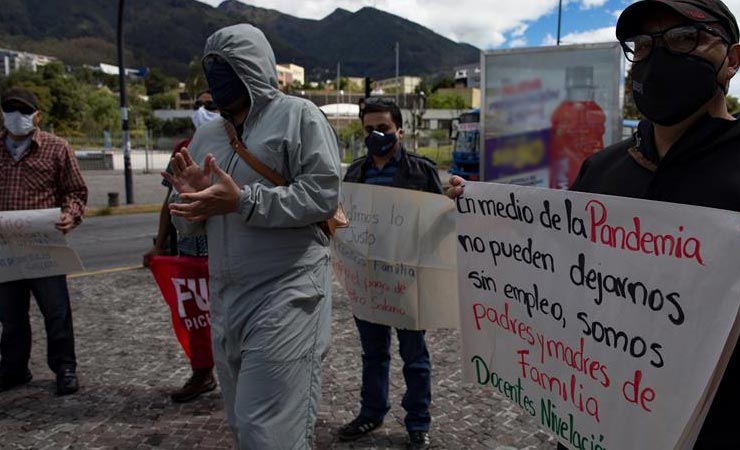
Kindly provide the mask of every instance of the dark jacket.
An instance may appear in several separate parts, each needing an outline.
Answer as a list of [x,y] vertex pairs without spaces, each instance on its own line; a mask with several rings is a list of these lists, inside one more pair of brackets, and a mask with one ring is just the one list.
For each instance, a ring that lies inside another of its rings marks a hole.
[[[571,189],[577,191],[637,198],[740,211],[740,121],[731,121],[705,116],[678,140],[659,163],[653,140],[653,128],[650,122],[642,120],[634,137],[604,149],[585,161]],[[694,449],[699,450],[740,450],[740,420],[737,413],[737,407],[740,403],[740,352],[736,346]],[[627,151],[635,145],[644,158],[642,165]],[[645,167],[655,163],[655,173]]]
[[[403,146],[400,147],[401,155],[398,169],[393,180],[392,187],[416,190],[442,194],[443,188],[434,162],[427,158],[413,153],[407,152]],[[365,183],[365,172],[372,162],[367,156],[363,156],[354,160],[348,169],[343,181],[348,182],[361,183]]]

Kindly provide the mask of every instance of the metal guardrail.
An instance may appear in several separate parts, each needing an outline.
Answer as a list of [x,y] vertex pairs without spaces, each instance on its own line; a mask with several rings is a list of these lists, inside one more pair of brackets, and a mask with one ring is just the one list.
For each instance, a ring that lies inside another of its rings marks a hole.
[[84,170],[113,170],[114,167],[113,162],[113,155],[107,152],[87,151],[77,151],[75,154],[81,169]]

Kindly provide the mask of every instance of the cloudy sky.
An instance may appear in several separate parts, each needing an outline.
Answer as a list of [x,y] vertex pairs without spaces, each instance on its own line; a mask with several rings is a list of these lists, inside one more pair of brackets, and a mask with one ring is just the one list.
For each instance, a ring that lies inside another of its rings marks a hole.
[[[334,0],[239,0],[252,5],[273,9],[299,17],[317,19],[323,18],[337,8],[355,11],[365,6],[371,6],[400,16],[425,26],[455,41],[470,43],[482,49],[493,49],[528,46],[554,45],[557,32],[558,0]],[[615,41],[614,27],[618,16],[634,0],[563,0],[563,9],[561,33],[563,43],[578,43]],[[724,0],[736,16],[740,18],[740,0]],[[740,94],[740,81],[734,80],[731,90],[734,95]],[[215,6],[222,0],[199,0]]]

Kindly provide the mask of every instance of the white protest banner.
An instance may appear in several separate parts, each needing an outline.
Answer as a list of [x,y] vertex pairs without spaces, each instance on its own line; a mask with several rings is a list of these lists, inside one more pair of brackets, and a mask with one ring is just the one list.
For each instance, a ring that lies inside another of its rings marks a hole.
[[350,228],[338,229],[332,241],[332,255],[334,272],[350,298],[355,316],[366,321],[407,329],[457,328],[458,322],[454,203],[442,195],[409,190],[352,183],[343,183],[341,200],[350,220]]
[[76,252],[68,246],[65,235],[55,228],[55,224],[59,219],[60,211],[56,209],[41,209],[37,210],[0,211],[0,282],[65,274],[84,271],[82,265]]
[[713,209],[606,196],[499,184],[467,183],[464,196],[457,199],[457,241],[464,379],[509,398],[570,449],[691,449],[737,337],[740,300],[740,214]]

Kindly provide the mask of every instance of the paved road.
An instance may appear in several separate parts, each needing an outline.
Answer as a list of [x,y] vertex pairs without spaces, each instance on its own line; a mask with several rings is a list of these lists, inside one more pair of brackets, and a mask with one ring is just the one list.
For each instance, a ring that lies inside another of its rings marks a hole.
[[78,252],[87,272],[105,269],[137,265],[141,263],[142,255],[152,246],[152,237],[156,235],[158,217],[158,213],[137,214],[94,217],[85,219],[81,225],[68,236],[69,243]]

